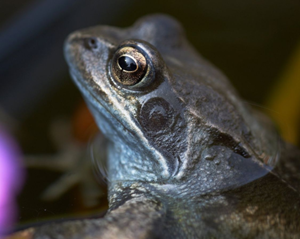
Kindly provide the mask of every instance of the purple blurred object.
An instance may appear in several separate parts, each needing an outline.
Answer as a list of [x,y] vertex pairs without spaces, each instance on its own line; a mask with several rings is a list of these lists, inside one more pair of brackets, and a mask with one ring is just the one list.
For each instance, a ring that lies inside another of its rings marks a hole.
[[8,232],[12,227],[16,221],[17,217],[17,211],[16,196],[20,190],[22,186],[24,179],[24,169],[22,161],[21,156],[20,150],[18,146],[11,136],[0,125],[0,238],[2,233]]

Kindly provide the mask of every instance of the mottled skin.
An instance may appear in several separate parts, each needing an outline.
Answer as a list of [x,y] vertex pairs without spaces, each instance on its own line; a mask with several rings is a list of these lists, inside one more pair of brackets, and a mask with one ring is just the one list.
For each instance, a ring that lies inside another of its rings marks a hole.
[[[297,149],[281,140],[268,120],[251,109],[241,101],[227,79],[209,63],[203,59],[199,55],[188,43],[178,22],[167,16],[155,15],[142,18],[131,28],[122,29],[105,26],[99,26],[79,31],[70,35],[65,44],[65,53],[72,77],[81,91],[101,130],[109,141],[108,154],[109,210],[104,218],[80,220],[61,223],[52,223],[27,231],[26,238],[300,238],[300,186],[299,182],[300,154]],[[128,86],[117,80],[114,74],[117,51],[129,46],[137,50],[146,58],[148,72],[138,83]]]

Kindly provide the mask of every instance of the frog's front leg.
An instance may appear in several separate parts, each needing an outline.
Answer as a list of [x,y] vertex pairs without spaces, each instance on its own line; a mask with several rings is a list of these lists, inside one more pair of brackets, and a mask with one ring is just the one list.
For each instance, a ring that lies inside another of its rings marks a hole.
[[155,238],[163,233],[162,225],[164,224],[165,209],[163,205],[156,200],[147,198],[144,196],[138,196],[132,198],[113,210],[107,213],[106,218],[91,219],[77,220],[60,223],[53,223],[34,228],[30,228],[24,231],[16,233],[8,238],[11,239],[17,238],[30,239],[43,239],[58,238],[62,239],[103,238],[103,239],[110,238]]

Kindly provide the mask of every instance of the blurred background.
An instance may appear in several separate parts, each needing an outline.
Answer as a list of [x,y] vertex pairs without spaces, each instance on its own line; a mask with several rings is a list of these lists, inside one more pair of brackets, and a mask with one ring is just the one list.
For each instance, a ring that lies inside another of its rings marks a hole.
[[[104,24],[125,27],[132,25],[137,18],[149,13],[166,13],[178,19],[184,27],[189,40],[201,54],[225,73],[245,101],[269,114],[275,121],[285,138],[291,142],[299,145],[300,97],[300,0],[226,0],[215,0],[158,1],[116,0],[111,1],[97,0],[0,0],[0,125],[8,131],[19,145],[28,169],[24,187],[18,198],[19,214],[19,225],[40,223],[47,219],[63,220],[71,216],[93,215],[103,210],[106,206],[105,184],[97,181],[80,181],[74,164],[82,165],[82,160],[90,160],[93,147],[92,139],[96,129],[79,93],[69,77],[67,66],[63,57],[63,43],[68,34],[77,29],[99,24]],[[93,194],[94,187],[99,187],[99,193]]]

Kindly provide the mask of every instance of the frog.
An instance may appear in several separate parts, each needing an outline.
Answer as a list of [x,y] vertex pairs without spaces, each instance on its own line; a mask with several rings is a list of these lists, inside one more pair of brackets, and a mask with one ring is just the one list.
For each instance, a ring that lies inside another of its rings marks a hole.
[[96,26],[73,32],[65,41],[64,51],[71,77],[81,92],[99,128],[107,139],[106,148],[106,156],[109,208],[105,216],[49,223],[17,233],[22,238],[200,238],[300,238],[300,180],[300,150],[280,138],[276,128],[268,118],[244,102],[224,74],[202,57],[188,41],[180,23],[172,17],[164,14],[156,14],[143,17],[136,21],[132,27],[120,28],[108,26]]

